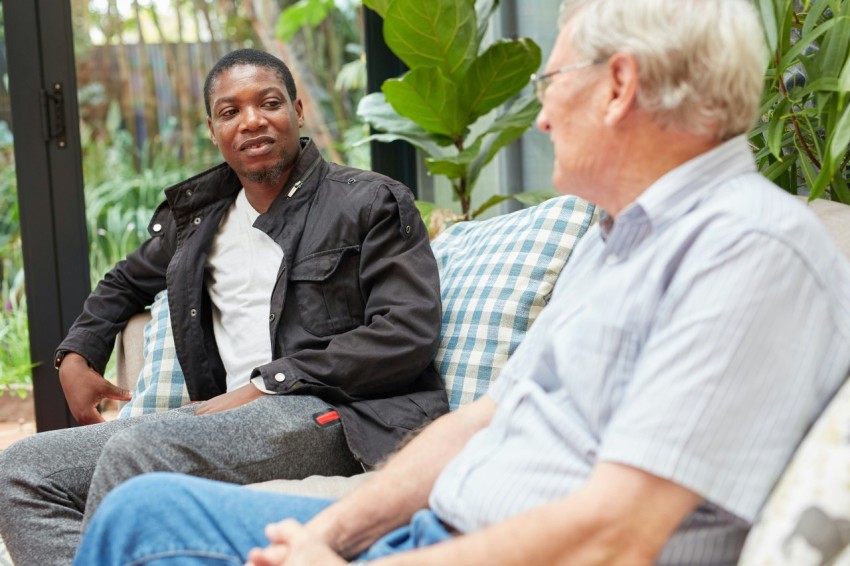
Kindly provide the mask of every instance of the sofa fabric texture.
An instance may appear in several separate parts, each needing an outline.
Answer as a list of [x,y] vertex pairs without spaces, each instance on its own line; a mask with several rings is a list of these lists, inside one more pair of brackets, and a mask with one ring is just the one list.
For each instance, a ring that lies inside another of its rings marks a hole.
[[441,339],[435,362],[446,385],[451,411],[485,394],[540,312],[547,303],[557,280],[575,245],[594,220],[595,206],[573,196],[565,196],[549,200],[539,205],[484,221],[459,223],[452,226],[435,239],[432,246],[439,267],[443,311]]

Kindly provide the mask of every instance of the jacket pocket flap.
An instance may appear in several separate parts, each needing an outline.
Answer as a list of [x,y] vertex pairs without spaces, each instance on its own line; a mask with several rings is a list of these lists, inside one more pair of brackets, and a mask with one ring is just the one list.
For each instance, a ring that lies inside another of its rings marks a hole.
[[329,277],[336,271],[340,264],[342,259],[348,254],[356,254],[360,252],[360,246],[356,245],[347,247],[334,249],[315,253],[305,257],[293,266],[290,275],[290,280],[295,281],[323,281]]

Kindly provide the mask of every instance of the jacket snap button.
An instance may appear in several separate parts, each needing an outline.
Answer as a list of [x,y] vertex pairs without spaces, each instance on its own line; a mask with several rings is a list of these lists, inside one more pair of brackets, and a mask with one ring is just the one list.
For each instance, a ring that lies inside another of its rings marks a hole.
[[275,317],[275,314],[273,313],[272,312],[269,316],[269,322],[274,321]]
[[353,178],[349,178],[347,181],[348,184],[351,184],[355,182],[356,180]]
[[154,232],[157,232],[161,231],[162,227],[162,225],[158,223],[157,223],[153,225],[152,228]]
[[190,315],[193,317],[195,317],[197,314],[196,308],[195,310],[194,308],[190,310]]
[[185,192],[186,196],[191,197],[193,193],[194,192],[190,189],[187,189]]
[[410,234],[411,230],[411,225],[410,227],[409,225],[405,227],[405,232],[408,234]]
[[194,224],[197,225],[201,223],[201,219],[200,217],[196,217],[193,221]]
[[274,379],[278,382],[281,383],[285,381],[285,375],[282,373],[278,373],[274,375]]

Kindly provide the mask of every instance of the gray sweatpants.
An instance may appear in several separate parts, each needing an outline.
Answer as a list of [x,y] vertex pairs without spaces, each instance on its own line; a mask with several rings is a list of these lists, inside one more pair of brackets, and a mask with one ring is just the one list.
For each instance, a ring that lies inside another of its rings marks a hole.
[[169,471],[242,484],[277,479],[299,479],[312,475],[353,475],[364,470],[349,452],[339,423],[324,428],[316,424],[313,415],[331,410],[328,405],[315,397],[270,395],[236,409],[216,414],[195,416],[192,406],[167,412],[87,426],[42,433],[23,439],[0,454],[0,533],[16,566],[70,564],[81,536],[82,527],[109,491],[131,477],[151,471]]

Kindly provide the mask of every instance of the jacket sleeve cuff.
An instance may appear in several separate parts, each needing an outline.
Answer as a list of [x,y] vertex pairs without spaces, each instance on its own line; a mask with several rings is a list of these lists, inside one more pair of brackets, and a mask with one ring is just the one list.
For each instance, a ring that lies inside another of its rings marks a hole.
[[112,351],[113,345],[107,343],[101,338],[84,330],[78,330],[69,334],[57,348],[54,354],[54,361],[59,352],[73,352],[78,354],[85,358],[91,367],[102,376]]
[[[255,384],[261,391],[272,394],[285,394],[299,388],[299,380],[293,367],[284,359],[279,359],[258,367],[253,370],[251,377],[251,382]],[[261,381],[263,388],[256,384],[257,381]]]

